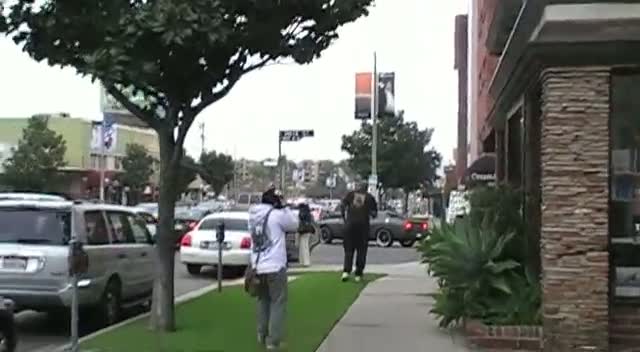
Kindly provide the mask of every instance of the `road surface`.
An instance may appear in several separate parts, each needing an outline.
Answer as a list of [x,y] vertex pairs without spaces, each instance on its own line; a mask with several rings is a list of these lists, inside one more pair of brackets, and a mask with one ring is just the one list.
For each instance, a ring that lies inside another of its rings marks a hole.
[[[19,343],[18,352],[48,352],[68,342],[69,330],[66,322],[57,321],[47,315],[33,312],[25,312],[18,314],[17,319],[19,330]],[[379,248],[371,245],[368,252],[368,264],[396,264],[420,260],[417,250],[398,247],[388,248]],[[215,283],[215,271],[206,271],[200,276],[195,277],[187,273],[185,267],[176,263],[176,283],[175,287],[177,296],[208,286]],[[318,265],[329,265],[342,264],[343,258],[342,244],[339,242],[331,245],[321,245],[315,248],[312,254],[312,263]]]

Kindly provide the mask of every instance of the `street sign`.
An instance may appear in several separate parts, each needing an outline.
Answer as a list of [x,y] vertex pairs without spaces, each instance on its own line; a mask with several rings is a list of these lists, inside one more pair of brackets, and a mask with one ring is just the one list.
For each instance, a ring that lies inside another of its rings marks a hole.
[[333,175],[332,175],[326,179],[326,187],[331,189],[335,188],[337,183],[336,176],[334,173]]
[[281,130],[280,132],[279,130],[279,135],[280,141],[293,142],[298,141],[306,137],[314,137],[314,130]]

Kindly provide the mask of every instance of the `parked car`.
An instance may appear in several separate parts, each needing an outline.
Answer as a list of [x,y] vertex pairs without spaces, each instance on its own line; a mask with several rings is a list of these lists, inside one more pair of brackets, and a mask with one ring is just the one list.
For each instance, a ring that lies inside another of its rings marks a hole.
[[218,266],[218,243],[216,239],[216,232],[220,224],[224,222],[225,230],[225,239],[223,243],[223,254],[222,259],[223,269],[235,271],[237,273],[242,273],[250,263],[251,247],[251,236],[249,230],[249,213],[242,211],[232,211],[211,214],[207,216],[192,230],[183,236],[180,249],[180,260],[186,267],[189,273],[193,275],[199,274],[204,266]]
[[0,227],[2,234],[0,241],[0,296],[15,302],[16,310],[32,310],[48,312],[68,311],[71,303],[71,288],[69,276],[69,242],[73,232],[83,244],[89,261],[88,271],[79,282],[79,302],[82,308],[89,308],[104,325],[113,324],[119,320],[123,308],[150,303],[154,276],[152,239],[144,220],[130,207],[86,203],[20,200],[16,201],[0,201]]
[[148,230],[153,239],[155,237],[157,230],[157,222],[158,224],[157,218],[154,214],[142,208],[134,208],[135,213],[141,217],[145,222]]
[[[426,236],[429,230],[427,223],[416,220],[406,219],[400,215],[392,211],[380,211],[375,219],[371,219],[371,224],[369,238],[370,241],[375,241],[378,246],[385,247],[391,247],[396,240],[404,247],[412,247],[416,241]],[[328,215],[319,222],[320,232],[320,236],[323,243],[329,244],[335,239],[342,239],[344,231],[344,222],[339,212],[335,212]]]
[[135,206],[135,207],[141,209],[142,209],[150,213],[155,217],[157,218],[158,216],[158,210],[159,206],[158,203],[140,203]]
[[201,220],[211,213],[207,209],[193,208],[177,208],[174,219],[174,227],[175,235],[177,240],[176,245],[179,250],[180,244],[183,236],[194,229]]
[[8,193],[0,192],[0,201],[9,200],[20,200],[43,201],[66,201],[67,199],[63,196],[47,194],[33,193]]

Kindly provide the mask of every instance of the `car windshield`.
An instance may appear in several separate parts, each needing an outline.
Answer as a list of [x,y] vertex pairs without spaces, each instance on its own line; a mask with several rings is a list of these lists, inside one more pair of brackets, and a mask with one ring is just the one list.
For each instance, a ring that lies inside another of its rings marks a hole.
[[70,214],[69,210],[47,209],[2,208],[1,208],[0,209],[0,242],[5,243],[37,244],[52,245],[62,245],[68,243],[71,231],[70,226]]
[[248,227],[248,220],[244,219],[215,218],[211,218],[203,221],[198,230],[204,230],[213,231],[217,230],[220,223],[224,222],[225,227],[225,231],[241,231],[245,232],[249,230]]

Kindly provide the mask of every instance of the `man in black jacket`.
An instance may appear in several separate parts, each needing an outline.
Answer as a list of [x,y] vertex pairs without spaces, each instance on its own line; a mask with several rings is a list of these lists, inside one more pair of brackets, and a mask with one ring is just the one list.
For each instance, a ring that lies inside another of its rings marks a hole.
[[345,230],[343,244],[345,254],[344,257],[344,264],[342,277],[342,281],[347,281],[352,271],[354,252],[357,252],[355,278],[357,282],[361,280],[366,263],[370,226],[370,219],[377,217],[377,204],[375,199],[367,190],[367,184],[361,184],[356,191],[349,192],[342,201],[341,211],[345,224]]

